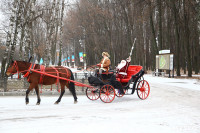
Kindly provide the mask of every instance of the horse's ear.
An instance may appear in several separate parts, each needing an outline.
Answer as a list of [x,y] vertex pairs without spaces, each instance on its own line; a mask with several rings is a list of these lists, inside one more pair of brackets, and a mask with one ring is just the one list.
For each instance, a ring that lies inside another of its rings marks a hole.
[[28,62],[30,62],[32,58],[32,56],[30,57]]

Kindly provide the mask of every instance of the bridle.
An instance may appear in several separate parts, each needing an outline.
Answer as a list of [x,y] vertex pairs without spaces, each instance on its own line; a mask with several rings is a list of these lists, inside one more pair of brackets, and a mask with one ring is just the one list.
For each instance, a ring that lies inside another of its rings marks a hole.
[[16,61],[14,61],[14,63],[11,68],[12,71],[15,67],[16,72],[14,73],[15,72],[11,72],[9,73],[14,74],[19,73],[19,69]]
[[[32,62],[30,65],[28,69],[29,70],[19,71],[19,67],[18,66],[17,61],[14,61],[14,63],[11,69],[13,70],[14,67],[16,71],[15,73],[12,73],[10,74],[14,74],[18,73],[18,80],[19,78],[19,73],[20,73],[27,71],[24,75],[24,77],[26,77],[30,74],[30,70],[32,67]],[[34,65],[35,67],[35,64]]]

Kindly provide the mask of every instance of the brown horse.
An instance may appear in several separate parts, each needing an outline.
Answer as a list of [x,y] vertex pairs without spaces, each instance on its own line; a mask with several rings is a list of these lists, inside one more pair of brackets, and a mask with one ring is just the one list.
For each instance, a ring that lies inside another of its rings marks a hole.
[[[26,78],[27,76],[28,81],[30,84],[30,85],[26,92],[26,96],[25,101],[27,105],[29,102],[29,98],[28,96],[30,91],[31,91],[34,87],[37,95],[37,103],[35,104],[39,105],[41,100],[40,97],[39,93],[39,89],[38,84],[47,85],[51,85],[59,82],[61,87],[61,92],[59,97],[55,104],[58,104],[61,100],[62,97],[65,92],[65,86],[67,86],[72,94],[74,98],[74,103],[77,103],[77,99],[75,87],[74,83],[69,81],[63,80],[45,75],[46,74],[38,73],[39,72],[44,72],[48,74],[49,74],[72,80],[74,80],[74,77],[72,71],[69,69],[61,66],[51,67],[41,67],[41,65],[29,63],[30,62],[20,61],[13,61],[10,66],[7,70],[6,74],[9,76],[16,73],[22,73]],[[37,72],[32,72],[31,69],[37,70]]]

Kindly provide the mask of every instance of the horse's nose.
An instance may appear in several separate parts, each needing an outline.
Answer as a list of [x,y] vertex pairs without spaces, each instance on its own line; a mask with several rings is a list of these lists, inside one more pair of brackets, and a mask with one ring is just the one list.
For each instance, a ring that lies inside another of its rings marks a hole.
[[12,74],[8,72],[7,73],[6,71],[6,75],[9,76]]

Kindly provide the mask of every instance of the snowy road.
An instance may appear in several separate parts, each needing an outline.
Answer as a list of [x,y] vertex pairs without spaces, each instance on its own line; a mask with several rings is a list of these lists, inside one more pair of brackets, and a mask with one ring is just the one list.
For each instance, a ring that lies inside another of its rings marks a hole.
[[40,106],[35,105],[36,101],[36,96],[30,96],[30,101],[29,105],[25,106],[25,98],[21,96],[15,97],[0,97],[0,133],[53,133],[57,132],[62,133],[105,133],[156,133],[200,133],[200,86],[198,80],[184,80],[152,77],[148,75],[145,78],[149,81],[151,88],[150,96],[145,100],[140,100],[136,94],[124,96],[123,98],[116,98],[111,104],[105,104],[99,100],[93,101],[88,100],[86,96],[82,95],[78,95],[78,104],[73,104],[73,98],[70,96],[64,96],[60,104],[56,105],[52,104],[57,100],[58,96],[41,96],[42,101]]

